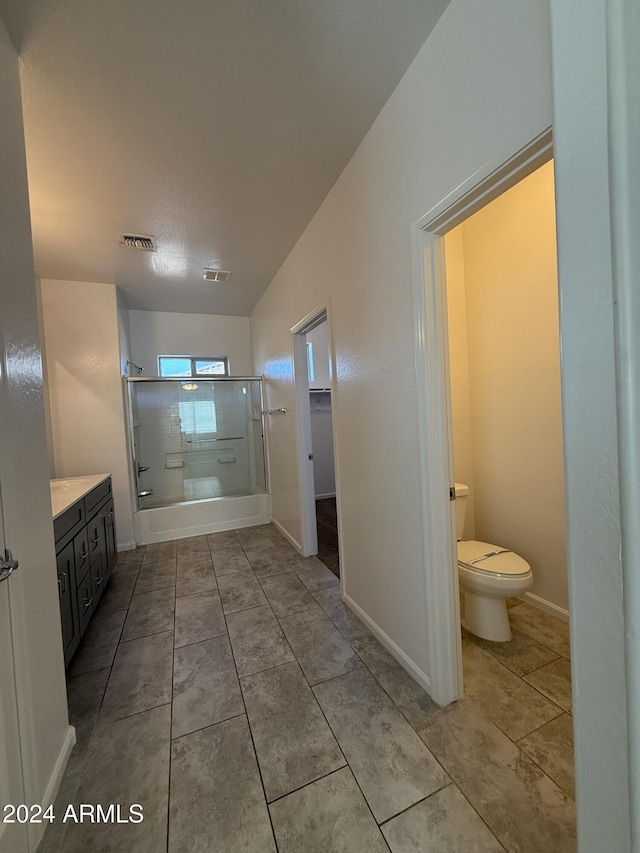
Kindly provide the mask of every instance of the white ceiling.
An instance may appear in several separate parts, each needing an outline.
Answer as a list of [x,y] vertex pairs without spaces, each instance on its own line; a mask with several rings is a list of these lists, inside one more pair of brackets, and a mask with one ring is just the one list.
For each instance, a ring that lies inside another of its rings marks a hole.
[[[0,0],[0,14],[20,51],[26,140],[36,271],[42,277],[118,284],[132,309],[248,315],[312,217],[450,0]],[[157,253],[136,252],[118,245],[116,234],[124,230],[156,236]],[[205,265],[234,271],[228,284],[206,283],[201,276]]]

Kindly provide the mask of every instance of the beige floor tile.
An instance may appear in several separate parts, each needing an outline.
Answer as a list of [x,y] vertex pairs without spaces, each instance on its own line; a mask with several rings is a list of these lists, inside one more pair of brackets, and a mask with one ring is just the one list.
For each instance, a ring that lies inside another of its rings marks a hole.
[[569,624],[527,603],[523,603],[509,610],[509,616],[512,627],[528,635],[567,659],[570,659],[570,647]]
[[289,795],[271,804],[270,810],[280,853],[387,853],[388,849],[349,768],[344,768]]
[[297,659],[300,664],[309,683],[313,685],[361,667],[362,663],[353,649],[324,612],[316,605],[315,609],[291,615],[280,619],[281,626]]
[[464,683],[465,695],[471,698],[478,707],[509,737],[516,740],[535,730],[548,721],[560,715],[561,709],[500,664],[496,660],[473,643],[464,640],[463,647]]
[[297,662],[291,662],[249,677],[242,680],[242,690],[268,802],[274,800],[345,765],[345,759]]
[[172,737],[175,738],[244,713],[244,704],[228,638],[226,635],[175,649],[174,659]]
[[274,853],[276,849],[246,717],[240,716],[174,740],[172,747],[169,853],[184,853],[188,851],[242,851],[246,853]]
[[486,853],[504,853],[504,849],[463,795],[455,785],[449,785],[381,826],[392,853]]
[[512,639],[507,642],[492,642],[479,638],[463,629],[463,636],[494,657],[497,661],[517,675],[521,677],[556,659],[559,655],[552,650],[542,645],[528,635],[514,629],[512,633]]
[[571,667],[569,662],[562,657],[523,677],[525,681],[530,684],[564,710],[570,713],[572,709]]
[[316,686],[314,692],[362,791],[377,821],[383,822],[449,783],[448,776],[382,689],[368,671],[361,669]]
[[431,724],[419,734],[471,804],[507,850],[522,853],[573,853],[576,849],[575,806],[554,782],[467,699],[449,706],[433,717]]
[[573,719],[568,714],[564,714],[517,742],[519,747],[537,763],[547,775],[555,781],[566,794],[575,800],[575,777],[573,739]]

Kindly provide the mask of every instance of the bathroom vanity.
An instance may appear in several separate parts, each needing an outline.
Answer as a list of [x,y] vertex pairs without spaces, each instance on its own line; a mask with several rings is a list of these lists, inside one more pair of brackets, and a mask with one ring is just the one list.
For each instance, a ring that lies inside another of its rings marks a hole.
[[109,580],[117,555],[111,474],[100,474],[50,480],[59,593],[65,665],[69,663],[88,625]]

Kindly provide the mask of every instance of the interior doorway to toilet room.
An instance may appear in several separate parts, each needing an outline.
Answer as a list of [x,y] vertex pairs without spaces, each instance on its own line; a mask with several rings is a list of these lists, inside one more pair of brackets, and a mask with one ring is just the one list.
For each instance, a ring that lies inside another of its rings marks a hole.
[[328,310],[326,306],[309,315],[293,328],[294,367],[298,421],[297,425],[299,468],[301,485],[303,550],[305,555],[316,554],[335,575],[340,576],[340,566],[338,520],[338,502],[334,445],[333,382],[334,375]]
[[[462,652],[454,490],[456,479],[477,490],[465,533],[515,551],[532,565],[534,603],[561,618],[567,615],[567,569],[565,559],[563,460],[559,382],[558,333],[552,151],[552,136],[550,127],[519,150],[497,154],[413,222],[414,272],[413,281],[420,464],[431,695],[443,705],[463,695]],[[447,278],[458,275],[458,289],[450,298],[464,308],[463,335],[457,343],[448,339]],[[480,302],[479,322],[468,323],[465,264],[479,283],[469,303]],[[551,479],[538,478],[538,472],[523,470],[521,462],[536,454],[544,459],[543,470],[554,472]],[[492,232],[478,243],[474,229],[481,220],[495,219]],[[526,298],[540,298],[543,279],[550,308],[544,316],[540,304],[526,305]],[[539,203],[546,185],[546,206],[531,200],[526,178],[538,186]],[[537,407],[543,403],[552,422],[542,427],[537,420]],[[555,342],[542,356],[536,345],[541,338]],[[525,243],[524,258],[517,263],[516,241]],[[481,417],[476,424],[471,406],[477,397]],[[465,225],[473,232],[465,258]],[[486,386],[470,383],[481,370]],[[483,446],[475,463],[473,442],[477,440]],[[489,384],[489,375],[494,369],[503,380]],[[521,540],[513,531],[534,530]],[[541,552],[547,542],[556,556]],[[487,351],[494,363],[489,370],[485,363]],[[555,517],[549,519],[548,504],[555,506]],[[549,247],[543,264],[542,239]],[[530,350],[516,354],[526,341]],[[468,378],[459,385],[460,370]],[[456,435],[452,426],[455,407]],[[507,380],[516,388],[510,393]],[[456,385],[452,406],[452,383]],[[506,440],[512,445],[502,452]],[[473,343],[468,327],[473,325]],[[502,219],[503,234],[497,231]]]
[[[455,481],[469,486],[463,539],[496,544],[523,557],[533,569],[533,586],[523,597],[532,604],[568,621],[568,593],[561,401],[557,272],[553,164],[550,160],[445,235],[444,241],[451,415],[451,444]],[[463,625],[465,620],[463,595],[461,602]]]

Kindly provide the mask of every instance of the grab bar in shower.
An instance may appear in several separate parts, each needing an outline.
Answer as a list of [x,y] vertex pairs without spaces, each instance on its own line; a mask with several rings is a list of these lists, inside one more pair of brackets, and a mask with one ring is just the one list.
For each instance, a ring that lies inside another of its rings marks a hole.
[[244,436],[237,436],[235,437],[216,438],[210,439],[188,440],[187,439],[187,443],[195,443],[216,442],[221,441],[240,440],[244,438]]

